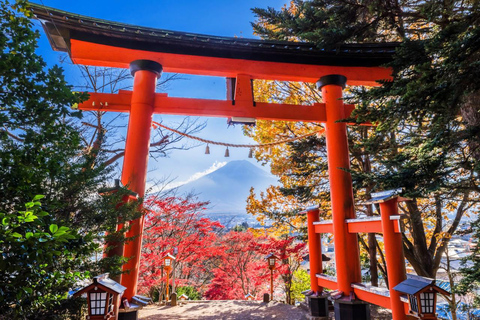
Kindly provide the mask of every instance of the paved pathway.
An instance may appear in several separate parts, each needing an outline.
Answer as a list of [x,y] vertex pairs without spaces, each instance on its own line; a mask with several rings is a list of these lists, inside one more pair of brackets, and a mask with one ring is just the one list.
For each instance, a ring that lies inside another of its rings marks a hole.
[[297,307],[277,302],[264,303],[257,301],[250,301],[233,300],[229,301],[210,301],[191,303],[187,303],[181,306],[170,307],[168,306],[158,306],[154,305],[146,307],[139,312],[139,319],[146,320],[158,320],[175,319],[188,320],[192,319],[213,320],[245,320],[264,319],[307,320],[307,313],[304,309]]

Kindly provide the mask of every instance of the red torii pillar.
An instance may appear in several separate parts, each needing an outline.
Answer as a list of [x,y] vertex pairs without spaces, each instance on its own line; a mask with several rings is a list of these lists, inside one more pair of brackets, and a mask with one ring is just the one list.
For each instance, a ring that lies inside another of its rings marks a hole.
[[310,208],[306,210],[307,215],[308,233],[309,262],[310,264],[310,273],[311,291],[317,294],[321,294],[323,291],[323,287],[319,286],[316,276],[317,273],[323,273],[323,267],[321,241],[321,235],[315,232],[315,228],[314,223],[320,221],[319,216],[319,208]]
[[[131,72],[134,77],[134,81],[125,150],[124,161],[122,171],[122,184],[128,187],[128,189],[136,193],[143,198],[145,194],[146,179],[152,122],[154,109],[155,91],[157,80],[161,75],[163,68],[159,63],[148,60],[137,60],[130,63],[130,68]],[[123,267],[123,271],[128,271],[121,277],[121,284],[127,288],[124,293],[123,297],[130,300],[137,293],[137,283],[141,253],[144,219],[143,217],[130,222],[130,228],[125,237],[132,237],[132,239],[124,245],[124,256],[130,259]]]
[[400,300],[401,293],[393,289],[396,286],[406,279],[406,272],[403,248],[402,234],[394,231],[394,223],[396,222],[391,220],[391,216],[398,216],[398,208],[399,196],[379,204],[380,208],[381,217],[385,250],[386,265],[389,285],[390,299],[393,320],[404,320],[406,319],[404,303]]
[[326,106],[326,119],[325,130],[328,159],[328,166],[334,239],[336,273],[338,290],[343,293],[343,298],[334,301],[335,317],[341,319],[363,319],[368,318],[369,304],[359,301],[354,301],[350,298],[353,291],[351,284],[361,282],[361,268],[357,234],[349,233],[346,219],[355,218],[353,189],[351,174],[346,171],[350,168],[350,161],[346,123],[340,121],[346,118],[345,106],[342,99],[343,90],[347,80],[346,76],[333,74],[321,77],[317,84],[318,89],[321,89],[324,102]]
[[325,128],[328,159],[328,166],[333,224],[335,256],[336,269],[338,289],[348,296],[351,290],[351,284],[361,282],[361,271],[357,235],[348,232],[347,224],[345,220],[355,218],[353,188],[351,175],[343,169],[350,169],[350,162],[346,122],[337,122],[346,118],[345,108],[342,97],[347,78],[342,75],[329,75],[321,78],[317,83],[317,87],[322,90],[322,95],[326,108],[326,115],[327,119]]

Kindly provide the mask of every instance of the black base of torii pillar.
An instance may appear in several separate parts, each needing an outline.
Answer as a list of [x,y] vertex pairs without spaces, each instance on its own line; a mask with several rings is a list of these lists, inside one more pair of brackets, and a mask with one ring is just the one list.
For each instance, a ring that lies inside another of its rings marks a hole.
[[137,311],[121,312],[118,316],[118,320],[138,320],[138,309]]
[[370,320],[370,304],[363,301],[358,300],[348,301],[338,300],[334,302],[334,311],[335,319],[344,320]]

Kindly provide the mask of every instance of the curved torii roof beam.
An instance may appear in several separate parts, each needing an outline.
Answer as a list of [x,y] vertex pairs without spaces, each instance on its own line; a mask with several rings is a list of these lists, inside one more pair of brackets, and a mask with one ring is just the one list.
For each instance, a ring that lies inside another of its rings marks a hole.
[[79,64],[111,67],[128,68],[130,62],[140,59],[154,60],[162,64],[165,72],[231,77],[235,77],[239,74],[248,74],[253,79],[264,79],[286,81],[316,82],[320,77],[329,74],[341,74],[347,77],[349,85],[378,85],[377,80],[390,80],[391,70],[381,66],[390,61],[398,43],[360,44],[345,44],[332,49],[321,49],[310,43],[275,41],[228,37],[222,37],[149,28],[97,19],[31,3],[32,12],[41,21],[54,50],[68,52],[73,62]]

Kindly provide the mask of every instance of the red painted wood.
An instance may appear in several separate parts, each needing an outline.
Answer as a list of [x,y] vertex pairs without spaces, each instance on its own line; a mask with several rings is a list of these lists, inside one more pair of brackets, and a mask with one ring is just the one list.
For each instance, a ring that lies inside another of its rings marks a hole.
[[[270,103],[257,103],[254,107],[252,102],[248,103],[244,100],[239,101],[234,104],[229,100],[218,100],[169,97],[165,94],[156,93],[154,103],[154,113],[161,114],[183,115],[192,116],[225,117],[244,117],[268,120],[297,121],[314,122],[326,122],[325,104],[319,103],[312,106],[304,105],[278,104]],[[131,95],[131,91],[121,91],[117,94],[97,93],[90,93],[90,99],[79,105],[79,110],[93,111],[130,112]],[[354,105],[345,105],[345,116],[348,118],[355,107]]]
[[317,281],[319,286],[333,290],[337,290],[338,289],[338,285],[337,282],[334,281],[329,279],[323,278],[321,278],[317,277]]
[[315,232],[318,233],[333,233],[333,224],[331,223],[327,223],[329,224],[322,224],[313,226],[315,227]]
[[227,77],[235,77],[239,74],[248,74],[254,79],[261,79],[285,81],[316,82],[321,76],[332,74],[341,74],[347,76],[349,85],[357,85],[378,86],[377,80],[391,80],[391,70],[383,67],[361,67],[327,66],[310,65],[246,60],[210,57],[144,51],[132,49],[120,48],[72,39],[70,51],[72,61],[76,64],[122,68],[128,68],[131,61],[142,59],[153,60],[163,65],[165,72]]
[[338,289],[348,295],[351,290],[351,283],[356,283],[361,282],[361,274],[359,252],[357,235],[349,233],[346,220],[355,218],[353,192],[351,175],[343,169],[350,169],[350,162],[347,137],[346,122],[336,122],[345,118],[346,112],[342,98],[342,86],[334,84],[329,84],[322,87],[322,96],[326,106],[327,123],[325,127],[328,158],[328,167],[330,187],[335,253],[335,260]]
[[393,221],[389,218],[392,216],[398,215],[398,207],[397,198],[395,198],[380,204],[381,219],[383,230],[383,235],[385,250],[386,265],[389,283],[392,315],[394,320],[406,320],[403,303],[400,299],[400,293],[393,289],[396,286],[406,279],[405,258],[403,252],[402,234],[395,232],[394,225],[398,225],[398,221]]
[[320,234],[316,233],[315,227],[313,223],[319,221],[319,209],[316,209],[307,211],[308,237],[309,256],[310,270],[310,274],[311,290],[317,293],[323,292],[323,287],[319,286],[316,278],[316,274],[324,272],[323,271],[321,241]]
[[353,289],[355,296],[361,300],[380,306],[385,308],[390,309],[390,298],[379,294],[360,289],[357,288],[353,288]]
[[[128,187],[128,189],[143,197],[145,193],[146,176],[147,172],[151,127],[154,108],[155,90],[157,75],[153,72],[145,70],[140,70],[135,73],[133,92],[131,95],[131,107],[126,141],[124,161],[122,171],[122,184]],[[121,284],[127,288],[124,293],[123,297],[129,299],[136,295],[143,230],[144,221],[143,217],[130,222],[130,228],[125,237],[131,237],[134,239],[124,245],[124,256],[130,260],[123,266],[123,271],[130,271],[122,275],[122,280]]]
[[351,233],[382,233],[382,227],[380,219],[379,221],[365,221],[347,222],[348,232]]

